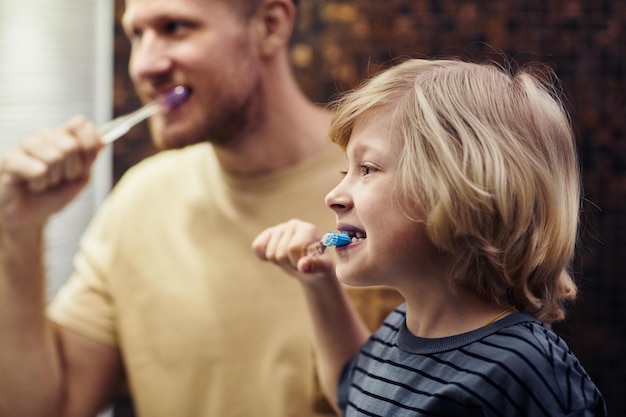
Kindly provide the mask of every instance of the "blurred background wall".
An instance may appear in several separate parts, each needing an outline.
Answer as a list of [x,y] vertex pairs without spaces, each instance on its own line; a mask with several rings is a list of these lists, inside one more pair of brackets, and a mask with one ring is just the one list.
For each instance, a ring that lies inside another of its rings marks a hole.
[[[292,50],[295,71],[306,93],[319,103],[326,103],[337,93],[355,86],[361,80],[403,57],[428,57],[455,56],[498,59],[501,51],[519,64],[536,61],[552,64],[562,81],[572,107],[579,143],[586,200],[583,217],[583,227],[579,251],[574,267],[580,289],[580,298],[572,307],[567,321],[556,326],[556,330],[569,344],[604,394],[611,415],[626,415],[626,323],[626,214],[626,0],[300,0],[299,22]],[[128,44],[119,25],[124,1],[116,0],[114,103],[114,114],[121,114],[139,106],[127,75]],[[130,166],[154,152],[144,125],[131,131],[129,139],[117,142],[114,147],[114,182]]]
[[[23,137],[44,126],[57,125],[74,114],[83,114],[99,123],[110,118],[112,111],[112,38],[113,0],[99,0],[95,2],[80,0],[22,0],[18,1],[0,0],[0,157],[15,148]],[[50,298],[65,281],[73,269],[72,258],[78,247],[78,240],[93,214],[110,189],[112,176],[111,152],[106,148],[95,163],[90,183],[84,192],[63,211],[52,216],[45,232],[45,257],[47,273],[47,293]]]

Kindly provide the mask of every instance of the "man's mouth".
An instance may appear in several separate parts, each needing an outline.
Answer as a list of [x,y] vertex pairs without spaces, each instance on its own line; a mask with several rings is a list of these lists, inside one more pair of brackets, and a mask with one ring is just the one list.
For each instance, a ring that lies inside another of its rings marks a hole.
[[188,87],[179,85],[169,90],[159,97],[160,104],[166,112],[169,111],[182,104],[186,101],[191,93],[191,89]]

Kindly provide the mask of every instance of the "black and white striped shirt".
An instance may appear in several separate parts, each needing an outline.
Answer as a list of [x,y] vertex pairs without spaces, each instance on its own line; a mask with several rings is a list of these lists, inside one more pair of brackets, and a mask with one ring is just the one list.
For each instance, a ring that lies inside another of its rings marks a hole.
[[345,416],[438,416],[445,417],[500,416],[505,417],[606,416],[606,406],[600,393],[565,342],[546,326],[527,314],[515,313],[480,329],[452,337],[428,339],[413,336],[406,328],[406,306],[402,305],[388,316],[381,328],[365,343],[358,353],[344,368],[339,384],[338,401]]

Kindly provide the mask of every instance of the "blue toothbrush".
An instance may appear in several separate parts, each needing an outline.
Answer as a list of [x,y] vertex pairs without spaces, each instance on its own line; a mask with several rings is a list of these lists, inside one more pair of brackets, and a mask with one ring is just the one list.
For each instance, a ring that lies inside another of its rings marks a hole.
[[329,232],[324,235],[322,239],[319,243],[311,245],[308,250],[308,255],[313,256],[317,256],[322,255],[325,251],[326,247],[333,246],[338,247],[347,245],[351,243],[351,239],[348,235],[339,233]]
[[322,245],[327,246],[325,247],[332,246],[337,246],[335,247],[345,246],[351,243],[351,238],[346,234],[336,233],[332,232],[328,232],[323,236],[322,241]]

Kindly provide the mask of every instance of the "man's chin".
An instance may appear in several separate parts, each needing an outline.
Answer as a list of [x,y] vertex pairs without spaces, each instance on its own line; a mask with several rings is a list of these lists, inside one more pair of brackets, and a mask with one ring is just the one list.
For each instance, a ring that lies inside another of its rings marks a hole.
[[193,144],[196,142],[184,141],[181,139],[175,137],[162,135],[157,136],[153,134],[152,138],[152,142],[155,148],[160,151],[163,150],[173,149],[177,149],[185,147]]
[[173,126],[163,126],[156,123],[151,123],[150,128],[151,136],[153,145],[159,150],[176,149],[191,145],[203,141],[200,139],[193,140],[200,135],[188,131],[188,129],[177,129]]

